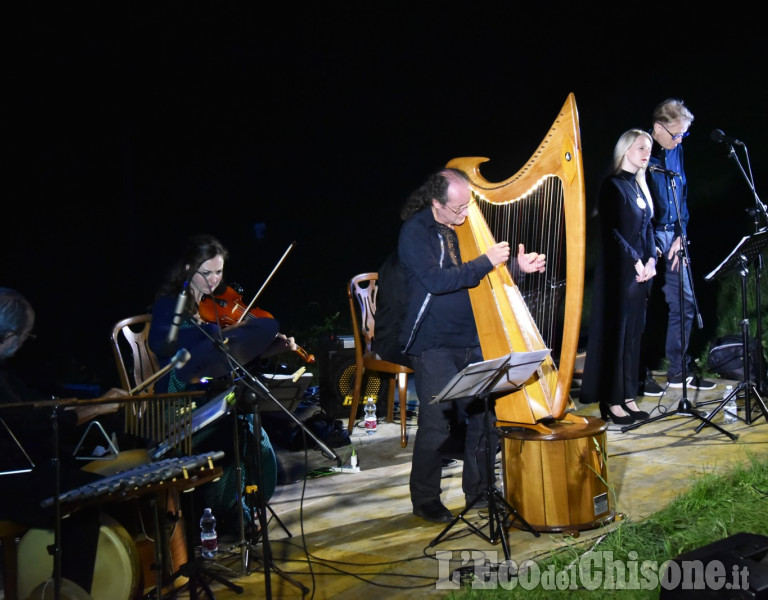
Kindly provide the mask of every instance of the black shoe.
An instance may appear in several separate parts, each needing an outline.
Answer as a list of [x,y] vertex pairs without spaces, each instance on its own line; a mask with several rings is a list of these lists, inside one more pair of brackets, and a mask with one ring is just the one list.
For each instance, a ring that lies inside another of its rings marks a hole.
[[453,521],[453,515],[438,499],[424,504],[413,507],[413,514],[428,521],[436,523],[449,523]]
[[639,385],[639,395],[654,397],[659,397],[664,394],[664,390],[648,372],[644,381]]
[[[686,379],[686,387],[688,388],[702,390],[710,390],[715,388],[716,386],[715,382],[701,378],[697,375],[689,375]],[[672,388],[682,388],[683,386],[682,374],[670,378],[668,378],[668,386]]]
[[640,410],[633,410],[629,408],[626,404],[621,405],[627,413],[637,421],[648,419],[650,415],[648,412]]
[[[465,506],[470,508],[470,504],[473,509],[483,509],[489,507],[489,502],[487,498],[483,495],[484,496],[465,496]],[[472,504],[473,500],[475,502]]]
[[441,460],[442,460],[442,468],[446,468],[451,467],[457,465],[459,461],[456,459],[443,457]]
[[631,413],[625,416],[618,416],[613,414],[610,410],[610,406],[601,406],[600,410],[602,419],[607,422],[611,421],[616,424],[620,424],[620,425],[633,423],[636,419]]

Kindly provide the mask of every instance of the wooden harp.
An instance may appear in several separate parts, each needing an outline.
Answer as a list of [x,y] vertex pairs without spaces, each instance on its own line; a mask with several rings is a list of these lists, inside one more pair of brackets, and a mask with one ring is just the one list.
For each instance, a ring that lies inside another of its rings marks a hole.
[[578,346],[584,290],[585,255],[585,195],[578,115],[574,95],[570,94],[543,140],[531,157],[514,175],[498,183],[489,182],[480,172],[480,165],[490,159],[482,157],[454,158],[446,166],[463,171],[469,177],[472,200],[465,223],[456,228],[462,259],[468,261],[483,253],[497,241],[508,240],[511,248],[510,263],[517,260],[518,243],[524,243],[526,252],[536,251],[547,255],[547,273],[519,275],[516,283],[509,265],[500,265],[469,292],[484,359],[496,358],[514,352],[549,348],[553,351],[523,388],[496,399],[496,416],[500,426],[527,426],[546,434],[549,430],[547,423],[562,420],[585,422],[568,412],[575,408],[569,396]]

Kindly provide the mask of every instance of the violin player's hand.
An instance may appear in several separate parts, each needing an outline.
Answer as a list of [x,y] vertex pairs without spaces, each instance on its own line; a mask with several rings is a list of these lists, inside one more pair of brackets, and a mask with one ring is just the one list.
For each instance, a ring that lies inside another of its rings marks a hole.
[[[288,344],[288,349],[291,351],[295,351],[298,349],[298,345],[295,341],[294,337],[292,336],[286,338],[289,345]],[[281,336],[286,337],[282,334],[278,334]]]
[[285,334],[279,332],[270,345],[269,345],[261,355],[263,357],[268,357],[283,352],[291,350],[296,350],[298,347],[293,337],[288,338]]

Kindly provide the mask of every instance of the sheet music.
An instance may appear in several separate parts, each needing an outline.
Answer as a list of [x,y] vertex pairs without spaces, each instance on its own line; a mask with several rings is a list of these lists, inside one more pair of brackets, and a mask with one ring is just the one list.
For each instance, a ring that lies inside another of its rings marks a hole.
[[[227,413],[229,408],[230,402],[234,400],[234,385],[222,393],[218,395],[204,405],[193,412],[191,425],[189,434],[195,433],[212,423]],[[151,454],[153,460],[157,459],[166,453],[174,444],[168,440],[179,435],[179,431],[168,432],[169,438],[159,444]]]
[[[456,374],[436,397],[430,402],[435,403],[456,398],[476,396],[486,391],[496,392],[512,391],[521,388],[533,374],[542,362],[550,353],[551,349],[544,349],[530,352],[515,352],[493,359],[476,363],[472,363]],[[492,389],[485,390],[500,370],[507,370],[494,385]]]
[[710,281],[716,276],[727,273],[730,268],[731,263],[737,262],[742,254],[749,260],[759,253],[768,243],[768,230],[764,229],[753,235],[743,237],[737,245],[732,251],[718,266],[705,276],[705,280]]

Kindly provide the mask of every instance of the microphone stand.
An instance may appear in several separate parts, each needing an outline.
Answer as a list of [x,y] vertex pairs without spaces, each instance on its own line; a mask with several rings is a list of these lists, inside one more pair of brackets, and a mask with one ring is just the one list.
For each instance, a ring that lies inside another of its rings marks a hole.
[[[733,145],[729,145],[728,157],[735,161],[754,197],[757,209],[765,219],[768,225],[768,210],[762,202],[757,194],[753,181],[753,178],[747,174],[740,162]],[[744,145],[745,153],[748,151]],[[747,155],[747,161],[749,162],[748,153]]]
[[187,350],[182,348],[183,349],[178,350],[169,363],[164,367],[160,369],[155,373],[128,391],[128,395],[131,396],[144,389],[159,379],[171,370],[181,368],[190,360],[191,356]]
[[59,445],[58,412],[58,406],[54,405],[51,410],[52,444],[53,455],[52,462],[54,469],[54,500],[53,509],[54,515],[54,545],[48,548],[48,552],[52,555],[53,559],[54,599],[59,600],[61,597],[61,585],[62,581],[61,564],[61,503],[60,499],[61,487],[61,475]]
[[[757,316],[756,333],[760,355],[758,362],[758,372],[755,379],[756,388],[764,392],[768,391],[768,382],[764,382],[763,361],[763,343],[761,303],[761,290],[762,258],[761,254],[757,253],[754,260],[755,264],[755,308]],[[734,160],[738,167],[754,198],[755,208],[747,211],[754,216],[755,233],[766,230],[768,226],[768,209],[758,196],[751,173],[748,175],[741,163],[732,144],[729,147],[728,157]],[[759,228],[760,223],[759,215],[763,215],[767,226]],[[749,157],[746,145],[743,145],[745,153],[749,166]],[[745,352],[744,357],[745,363],[749,360],[749,355]]]
[[620,429],[623,433],[639,427],[645,424],[676,415],[694,417],[701,421],[701,427],[706,424],[712,426],[732,440],[736,440],[738,436],[727,431],[712,421],[694,408],[687,396],[687,363],[686,354],[687,346],[684,310],[685,302],[684,279],[687,275],[691,290],[691,295],[699,329],[703,327],[702,319],[699,312],[695,296],[689,258],[687,250],[687,237],[681,221],[680,203],[677,196],[675,178],[671,175],[671,184],[677,215],[677,220],[681,233],[680,239],[681,241],[680,248],[677,252],[679,262],[678,267],[679,288],[680,330],[682,357],[682,394],[676,410],[624,426]]
[[[343,462],[339,456],[316,436],[294,415],[274,397],[264,383],[248,371],[226,348],[227,338],[217,339],[210,335],[200,324],[196,323],[197,327],[212,341],[215,348],[224,354],[232,367],[233,372],[238,370],[244,375],[238,381],[258,397],[269,400],[293,420],[295,424],[299,427],[316,442],[323,455],[336,462],[340,468]],[[259,521],[261,529],[266,598],[272,599],[270,571],[272,570],[296,587],[305,595],[310,592],[307,588],[274,565],[267,530],[267,520],[260,484],[257,491]],[[244,571],[247,572],[248,558],[248,545],[244,539],[245,535],[244,520],[242,512],[242,492],[240,482],[238,482],[237,501],[239,507],[241,543],[241,555]],[[254,430],[257,434],[255,443],[257,452],[256,469],[257,477],[261,479],[261,464],[260,460],[261,442],[261,425],[257,413],[257,402],[252,402],[254,409]],[[239,442],[235,441],[236,455],[239,451]],[[234,435],[237,436],[237,428]]]

